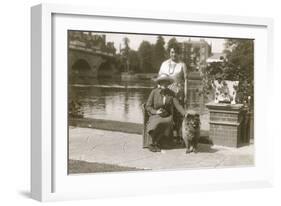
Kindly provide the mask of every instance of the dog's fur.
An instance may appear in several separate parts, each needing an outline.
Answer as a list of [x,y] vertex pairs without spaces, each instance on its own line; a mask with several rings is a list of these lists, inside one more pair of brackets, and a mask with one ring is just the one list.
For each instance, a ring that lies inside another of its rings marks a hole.
[[197,152],[197,147],[200,136],[200,117],[198,113],[194,112],[188,112],[185,116],[182,122],[182,137],[185,143],[186,149],[186,153],[195,152]]

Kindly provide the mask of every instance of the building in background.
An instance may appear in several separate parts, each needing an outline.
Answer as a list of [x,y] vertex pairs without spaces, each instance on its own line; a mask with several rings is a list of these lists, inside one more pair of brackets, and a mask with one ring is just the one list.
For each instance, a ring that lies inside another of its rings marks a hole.
[[224,53],[214,53],[209,57],[207,58],[206,62],[208,63],[219,62],[223,62],[226,57],[226,54]]
[[206,66],[207,62],[207,60],[211,55],[212,51],[211,47],[213,46],[203,39],[201,39],[198,41],[191,40],[189,37],[189,41],[179,42],[181,59],[186,63],[187,67],[191,68],[192,71],[200,71],[200,70],[202,66]]
[[116,50],[114,46],[114,42],[106,42],[106,35],[102,34],[98,34],[94,32],[76,31],[70,31],[69,34],[69,41],[70,45],[79,46],[81,47],[90,49],[95,52],[104,52],[109,54],[114,55],[116,54]]

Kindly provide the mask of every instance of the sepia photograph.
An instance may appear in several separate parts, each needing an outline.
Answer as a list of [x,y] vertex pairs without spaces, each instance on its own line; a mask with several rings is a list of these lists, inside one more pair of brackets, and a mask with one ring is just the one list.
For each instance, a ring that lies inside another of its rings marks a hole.
[[67,30],[68,100],[68,175],[79,174],[119,172],[200,169],[246,167],[254,167],[254,43],[255,39],[199,36],[135,33],[126,33],[95,31]]

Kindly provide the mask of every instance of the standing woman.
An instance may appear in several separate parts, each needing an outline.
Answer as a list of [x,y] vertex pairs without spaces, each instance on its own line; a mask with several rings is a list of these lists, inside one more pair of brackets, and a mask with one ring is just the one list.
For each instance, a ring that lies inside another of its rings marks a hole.
[[[173,91],[180,104],[186,109],[187,109],[187,103],[188,81],[188,73],[187,68],[185,63],[179,60],[178,53],[179,55],[179,48],[174,45],[168,48],[170,58],[162,63],[162,64],[159,71],[159,75],[165,74],[169,76],[169,77],[173,79],[173,83],[171,83],[168,87],[169,89]],[[181,136],[181,128],[182,118],[180,114],[176,112],[175,111],[174,117],[175,127],[177,132],[177,136]]]
[[187,107],[187,101],[188,81],[188,73],[186,65],[184,62],[180,61],[178,56],[179,52],[179,48],[175,46],[170,46],[172,47],[168,48],[170,58],[162,63],[159,71],[159,75],[164,74],[168,75],[169,77],[173,79],[174,82],[167,87],[172,90],[175,94],[181,104],[185,107]]

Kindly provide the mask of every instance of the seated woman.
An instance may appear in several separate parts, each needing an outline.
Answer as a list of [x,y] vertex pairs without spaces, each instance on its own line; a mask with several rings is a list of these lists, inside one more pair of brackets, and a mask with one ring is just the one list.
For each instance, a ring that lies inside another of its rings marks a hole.
[[162,74],[154,80],[158,83],[158,87],[152,90],[146,104],[146,109],[149,114],[149,118],[147,126],[147,131],[149,135],[150,135],[152,139],[152,143],[148,148],[153,152],[160,152],[161,150],[160,140],[163,138],[168,138],[172,136],[173,122],[173,117],[172,115],[174,106],[183,117],[186,113],[184,109],[180,104],[178,100],[173,93],[168,87],[174,80],[166,74]]

